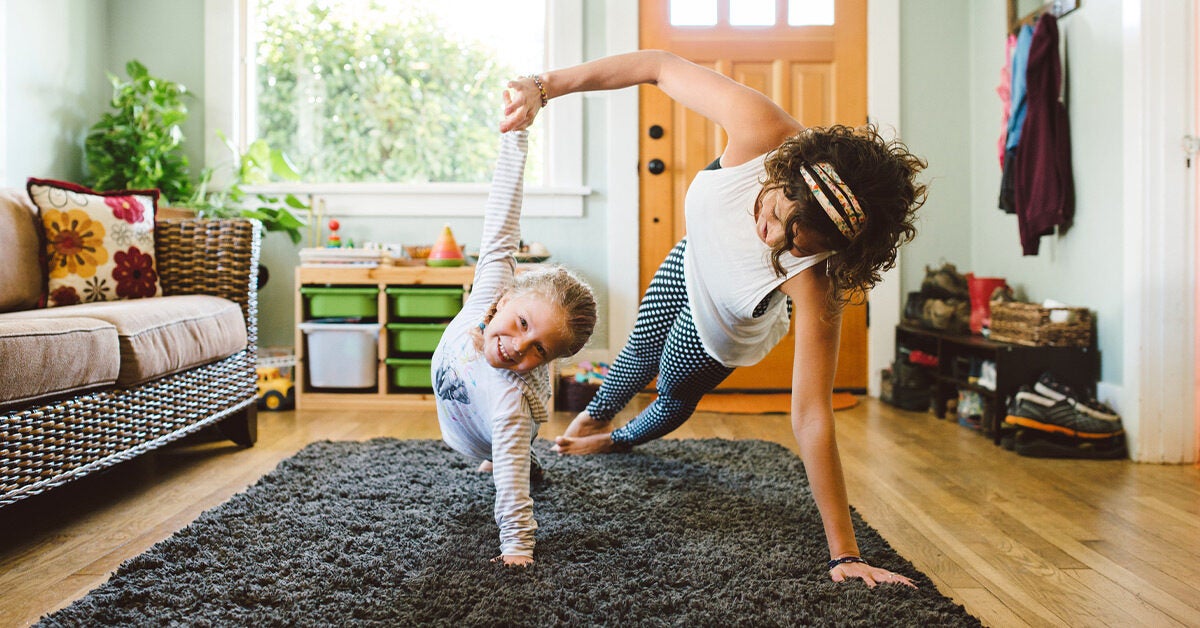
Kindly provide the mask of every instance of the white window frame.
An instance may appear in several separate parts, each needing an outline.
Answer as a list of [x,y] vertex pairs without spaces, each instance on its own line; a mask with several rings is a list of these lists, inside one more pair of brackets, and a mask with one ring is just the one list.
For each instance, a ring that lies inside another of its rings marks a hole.
[[[220,129],[236,146],[244,148],[248,142],[245,131],[249,119],[248,100],[244,87],[253,57],[246,48],[248,0],[205,0],[205,162],[210,168],[229,161],[229,152],[216,135]],[[335,184],[275,184],[253,188],[249,191],[289,192],[308,197],[329,216],[445,217],[454,216],[482,216],[489,184],[457,184],[339,183]],[[592,192],[583,182],[583,98],[579,93],[557,98],[542,114],[548,141],[543,185],[526,187],[524,215],[534,217],[578,217],[583,215],[583,199]],[[581,63],[583,56],[583,0],[548,0],[547,68],[562,67]],[[531,73],[545,68],[530,68]]]

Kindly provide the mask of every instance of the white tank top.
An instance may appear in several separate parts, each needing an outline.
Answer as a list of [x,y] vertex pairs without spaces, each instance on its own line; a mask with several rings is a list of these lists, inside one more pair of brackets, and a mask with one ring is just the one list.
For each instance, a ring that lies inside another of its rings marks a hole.
[[[790,325],[785,295],[775,290],[785,281],[829,257],[829,252],[803,257],[796,257],[786,253],[779,258],[787,275],[778,277],[770,263],[770,248],[757,237],[753,213],[755,202],[765,179],[765,154],[734,167],[700,171],[689,187],[685,201],[687,241],[684,257],[685,280],[692,314],[702,344],[711,356],[729,368],[757,364],[786,335]],[[767,295],[771,295],[770,303],[762,315],[755,318],[752,313]]]

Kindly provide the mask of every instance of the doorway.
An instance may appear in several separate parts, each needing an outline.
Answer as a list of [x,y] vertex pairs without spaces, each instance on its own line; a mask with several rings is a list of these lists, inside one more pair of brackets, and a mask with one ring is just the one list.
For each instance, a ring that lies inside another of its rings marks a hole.
[[[867,122],[866,0],[831,0],[803,3],[780,0],[695,0],[685,3],[666,0],[640,0],[640,49],[666,49],[697,63],[710,67],[766,94],[808,127],[841,123],[857,127]],[[678,106],[655,87],[639,87],[640,216],[639,287],[642,294],[664,256],[685,233],[683,199],[692,177],[724,151],[724,132],[701,116]],[[867,386],[867,305],[848,306],[843,314],[842,335],[834,388],[862,392]],[[755,366],[739,368],[721,385],[723,389],[790,390],[795,337],[790,332],[762,362]],[[806,17],[790,12],[793,6],[819,9]]]

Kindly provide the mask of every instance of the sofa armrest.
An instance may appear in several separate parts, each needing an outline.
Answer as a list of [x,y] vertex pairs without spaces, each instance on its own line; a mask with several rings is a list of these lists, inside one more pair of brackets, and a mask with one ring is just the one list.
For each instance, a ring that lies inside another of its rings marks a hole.
[[255,220],[236,218],[232,219],[168,219],[156,221],[156,262],[164,295],[204,294],[226,298],[240,304],[246,323],[249,348],[255,348],[257,344],[257,282],[261,240],[261,224]]

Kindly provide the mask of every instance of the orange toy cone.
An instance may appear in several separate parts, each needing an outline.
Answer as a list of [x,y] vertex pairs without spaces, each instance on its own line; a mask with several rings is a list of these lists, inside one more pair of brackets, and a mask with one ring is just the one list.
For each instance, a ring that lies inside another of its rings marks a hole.
[[464,265],[465,261],[462,251],[457,243],[449,226],[447,224],[432,247],[426,265],[441,267],[451,267]]

